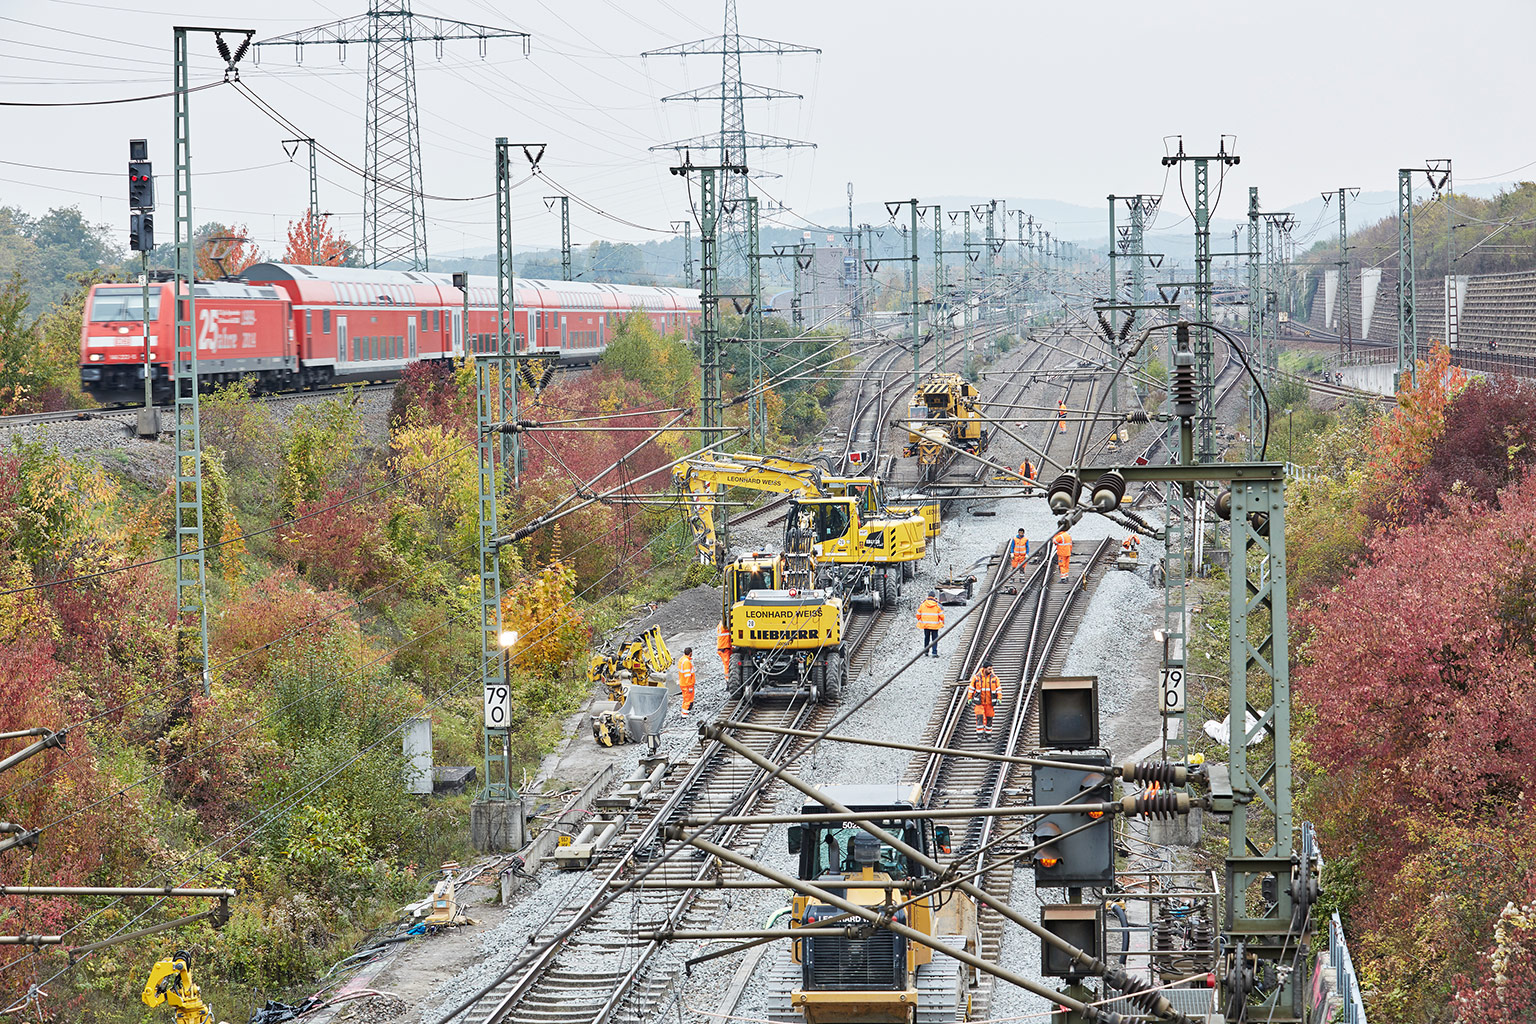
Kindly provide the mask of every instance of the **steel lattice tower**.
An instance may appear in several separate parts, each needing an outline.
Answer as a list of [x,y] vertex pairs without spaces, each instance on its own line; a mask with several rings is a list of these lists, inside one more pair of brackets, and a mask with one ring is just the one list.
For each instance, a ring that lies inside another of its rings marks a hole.
[[[377,267],[404,260],[409,269],[425,270],[428,264],[413,49],[410,42],[411,14],[405,0],[386,3],[370,2],[366,104],[364,208],[362,248],[369,265]],[[406,188],[393,187],[380,182],[396,183]]]
[[411,13],[409,0],[370,0],[368,14],[263,40],[256,47],[267,45],[293,45],[300,62],[305,44],[336,43],[344,54],[347,43],[367,44],[367,73],[362,257],[370,268],[396,264],[412,270],[428,270],[425,213],[413,46],[417,40],[432,40],[440,58],[444,41],[478,39],[482,55],[488,38],[521,38],[527,53],[528,33],[431,17],[419,17]]
[[[647,51],[641,57],[717,55],[722,56],[721,82],[665,97],[662,102],[705,102],[719,100],[721,110],[719,132],[652,146],[652,150],[693,151],[717,154],[719,166],[750,166],[745,156],[748,150],[815,148],[814,143],[747,132],[744,105],[747,100],[804,99],[801,94],[742,82],[742,55],[765,54],[821,53],[818,48],[739,34],[736,0],[725,0],[723,35]],[[746,273],[748,251],[744,243],[748,188],[745,175],[726,174],[719,197],[721,208],[719,233],[731,239],[733,269]]]

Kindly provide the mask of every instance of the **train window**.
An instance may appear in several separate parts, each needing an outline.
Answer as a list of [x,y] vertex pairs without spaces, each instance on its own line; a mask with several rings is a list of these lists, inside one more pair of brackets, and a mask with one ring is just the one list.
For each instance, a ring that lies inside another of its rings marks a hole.
[[304,315],[305,335],[313,335],[313,311],[306,310]]
[[428,330],[428,311],[422,309],[419,314],[419,329],[423,331]]
[[394,344],[393,357],[398,359],[404,356],[404,336],[394,336],[393,340]]
[[437,310],[433,310],[433,330],[437,331],[442,329],[442,320],[441,311]]
[[359,361],[362,357],[362,345],[364,340],[362,336],[354,336],[352,347],[352,357],[353,361]]
[[322,311],[322,333],[327,334],[331,333],[331,312],[328,308]]

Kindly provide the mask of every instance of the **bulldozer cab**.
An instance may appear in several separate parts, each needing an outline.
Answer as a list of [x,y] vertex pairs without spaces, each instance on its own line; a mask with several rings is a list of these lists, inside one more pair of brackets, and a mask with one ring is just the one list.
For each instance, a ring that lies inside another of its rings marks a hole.
[[[848,820],[806,821],[789,829],[789,852],[798,855],[800,877],[855,904],[875,909],[947,947],[981,951],[974,901],[964,894],[927,891],[930,872],[858,825],[856,818],[872,822],[929,858],[949,840],[932,821],[889,816],[922,807],[921,788],[907,783],[823,786],[828,802],[848,809]],[[974,974],[957,959],[894,931],[881,929],[869,935],[810,934],[793,938],[785,960],[775,970],[768,995],[769,1018],[776,1022],[802,1021],[806,1024],[906,1024],[966,1019],[975,984]],[[839,906],[803,894],[792,901],[790,927],[812,929],[845,917]],[[804,814],[840,813],[814,801],[803,804]]]
[[[800,877],[807,880],[837,876],[848,878],[862,873],[867,869],[895,880],[906,879],[922,873],[904,854],[881,842],[851,820],[846,822],[815,822],[791,826],[789,832],[789,852],[798,853]],[[881,828],[931,856],[934,849],[932,826],[921,820],[879,819],[878,812],[914,810],[919,804],[918,788],[910,785],[845,785],[824,787],[829,797],[851,811],[869,815]],[[806,814],[828,814],[827,807],[808,801],[801,810]]]

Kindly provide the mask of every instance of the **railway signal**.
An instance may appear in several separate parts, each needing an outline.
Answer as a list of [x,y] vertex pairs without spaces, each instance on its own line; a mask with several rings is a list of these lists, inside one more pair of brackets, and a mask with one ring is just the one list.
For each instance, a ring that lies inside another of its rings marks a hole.
[[147,140],[141,139],[130,140],[130,157],[128,165],[129,188],[128,197],[130,208],[137,211],[151,211],[155,208],[152,164],[148,157]]
[[130,249],[135,252],[148,253],[154,249],[154,239],[153,216],[151,212],[134,211],[130,216],[130,227],[129,231]]
[[[1110,885],[1115,877],[1114,842],[1112,818],[1101,811],[1089,811],[1043,815],[1034,828],[1036,888]],[[1048,806],[1080,802],[1091,805],[1113,800],[1112,770],[1106,753],[1080,755],[1057,754],[1055,760],[1082,763],[1081,769],[1039,765],[1033,767],[1033,792],[1036,800]]]
[[[1102,955],[1101,937],[1104,933],[1103,905],[1097,904],[1046,904],[1041,907],[1041,923],[1045,930],[1097,959]],[[1080,981],[1092,975],[1081,962],[1050,942],[1041,939],[1041,975],[1048,977],[1064,978],[1072,981]]]

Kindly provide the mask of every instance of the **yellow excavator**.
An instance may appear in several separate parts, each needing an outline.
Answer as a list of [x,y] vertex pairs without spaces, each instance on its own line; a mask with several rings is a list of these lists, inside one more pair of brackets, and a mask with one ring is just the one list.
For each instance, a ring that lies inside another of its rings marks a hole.
[[722,584],[722,620],[731,632],[732,644],[727,680],[728,697],[750,700],[771,693],[806,693],[816,702],[840,700],[849,671],[843,638],[848,601],[838,593],[814,587],[815,560],[803,547],[794,554],[748,553],[726,566]]
[[958,374],[935,372],[924,379],[914,393],[909,409],[908,442],[901,453],[905,457],[918,459],[920,481],[926,483],[938,479],[946,470],[954,458],[956,449],[978,454],[987,447],[989,436],[976,407],[981,396],[976,386]]
[[[716,486],[734,486],[773,493],[791,494],[785,528],[787,553],[797,551],[796,530],[809,545],[805,553],[815,557],[825,573],[832,569],[841,581],[837,589],[847,597],[864,599],[877,606],[894,601],[902,581],[915,576],[915,562],[925,556],[928,542],[939,530],[939,504],[901,505],[887,503],[883,481],[872,477],[830,477],[815,465],[777,457],[716,453],[709,457],[689,460],[674,467],[674,477],[688,496],[696,548],[702,565],[722,565],[726,558],[714,520]],[[825,581],[819,576],[813,586]]]
[[[773,965],[769,981],[767,1017],[776,1024],[849,1024],[854,1021],[902,1024],[945,1024],[967,1018],[977,979],[973,969],[951,957],[882,928],[863,938],[821,934],[791,939],[789,949]],[[979,955],[980,940],[975,902],[964,893],[934,889],[931,873],[849,821],[823,821],[789,826],[789,853],[798,856],[798,876],[855,903],[874,908],[891,908],[904,924],[949,946]],[[881,811],[908,811],[922,807],[920,787],[908,783],[823,786],[831,801],[873,819],[880,827],[933,858],[950,843],[948,827],[925,820],[879,817]],[[799,894],[785,910],[791,930],[846,923],[841,909]],[[801,813],[824,814],[829,809],[808,800]]]
[[215,1018],[210,1008],[201,1001],[199,988],[192,979],[190,969],[190,954],[185,950],[175,952],[173,957],[159,960],[152,968],[141,996],[142,1003],[152,1007],[168,1004],[175,1010],[177,1024],[214,1024]]

